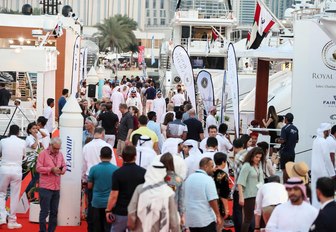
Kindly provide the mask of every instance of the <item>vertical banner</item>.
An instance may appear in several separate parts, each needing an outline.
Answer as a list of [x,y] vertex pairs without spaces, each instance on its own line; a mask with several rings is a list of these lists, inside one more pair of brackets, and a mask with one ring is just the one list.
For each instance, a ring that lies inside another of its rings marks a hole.
[[225,91],[227,90],[225,89],[226,83],[226,70],[224,70],[224,75],[222,88],[221,105],[221,116],[220,114],[221,119],[221,123],[224,123],[225,119],[226,103],[227,99],[227,95]]
[[144,55],[145,47],[143,46],[138,46],[138,63],[139,67],[141,63],[142,64],[144,61]]
[[72,75],[72,85],[70,93],[76,93],[78,88],[77,87],[79,82],[80,64],[80,43],[81,39],[80,36],[77,36],[74,46],[73,54],[73,58]]
[[212,78],[210,73],[204,70],[201,70],[198,74],[197,79],[197,83],[198,91],[200,94],[204,107],[204,108],[208,114],[210,108],[215,105],[214,90],[213,85]]
[[231,95],[234,113],[234,117],[235,133],[237,139],[239,136],[240,125],[239,104],[239,85],[238,80],[237,63],[235,51],[234,47],[232,43],[230,43],[228,47],[228,56],[227,60],[228,64],[227,69],[227,80],[229,85],[231,89]]
[[154,41],[155,43],[154,38],[154,34],[151,39],[151,64],[152,66],[155,62],[154,51]]
[[172,55],[173,64],[175,67],[177,72],[186,88],[187,93],[187,97],[188,97],[194,109],[197,109],[196,106],[195,88],[194,81],[194,77],[191,62],[187,52],[182,46],[178,45],[174,48]]
[[316,135],[316,130],[322,122],[336,124],[336,61],[335,56],[336,46],[323,30],[319,27],[318,23],[308,20],[300,20],[295,22],[294,27],[295,32],[294,43],[295,44],[294,55],[293,75],[292,82],[291,111],[294,116],[293,124],[299,129],[299,141],[295,149],[296,153],[295,162],[304,161],[309,165],[311,162],[311,152],[313,140],[313,136]]

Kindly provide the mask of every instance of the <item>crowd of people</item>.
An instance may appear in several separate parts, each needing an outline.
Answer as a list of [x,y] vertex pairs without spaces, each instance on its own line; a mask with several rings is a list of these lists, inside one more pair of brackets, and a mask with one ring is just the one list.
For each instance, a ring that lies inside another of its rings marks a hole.
[[[274,107],[270,107],[266,118],[260,124],[254,120],[251,124],[254,128],[260,126],[272,129],[281,128],[279,132],[270,131],[270,142],[258,141],[259,134],[253,130],[234,139],[228,134],[228,126],[224,123],[218,123],[216,117],[217,110],[215,106],[210,108],[205,120],[201,119],[186,98],[181,85],[177,85],[175,95],[166,99],[151,79],[143,80],[138,77],[123,78],[119,82],[118,78],[106,80],[102,90],[102,99],[88,99],[83,88],[78,99],[82,112],[84,123],[82,144],[83,148],[82,183],[87,201],[85,215],[89,232],[150,231],[205,231],[230,231],[234,228],[234,232],[261,231],[336,231],[336,227],[331,215],[336,212],[334,197],[335,188],[334,181],[335,175],[336,127],[322,122],[313,145],[313,159],[310,179],[308,165],[304,162],[295,162],[295,147],[299,139],[299,130],[293,125],[294,115],[288,112],[284,117],[284,121],[277,115]],[[0,141],[0,150],[2,154],[2,164],[0,168],[0,224],[6,223],[5,199],[9,183],[11,190],[11,203],[8,220],[8,228],[18,228],[22,227],[16,220],[15,212],[22,176],[22,157],[26,155],[26,150],[38,151],[36,171],[32,176],[32,187],[39,181],[39,195],[41,208],[40,219],[40,231],[46,231],[46,218],[49,214],[49,231],[55,231],[58,211],[60,180],[65,171],[64,159],[60,151],[61,143],[59,138],[50,138],[48,123],[50,119],[50,111],[54,106],[54,99],[48,99],[44,117],[40,117],[37,122],[28,125],[28,135],[25,143],[18,138],[19,128],[14,125],[10,127],[9,137]],[[64,89],[58,102],[59,116],[69,93]],[[272,156],[278,151],[280,157],[280,167],[284,176],[277,175],[277,159]],[[274,144],[280,144],[279,152]],[[117,167],[121,159],[122,165]]]

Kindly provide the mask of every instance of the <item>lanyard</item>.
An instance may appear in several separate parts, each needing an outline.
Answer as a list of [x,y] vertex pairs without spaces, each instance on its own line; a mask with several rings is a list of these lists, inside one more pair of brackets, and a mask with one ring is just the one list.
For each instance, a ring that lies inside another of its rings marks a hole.
[[260,182],[260,172],[259,168],[257,169],[254,165],[255,172],[256,170],[258,182]]

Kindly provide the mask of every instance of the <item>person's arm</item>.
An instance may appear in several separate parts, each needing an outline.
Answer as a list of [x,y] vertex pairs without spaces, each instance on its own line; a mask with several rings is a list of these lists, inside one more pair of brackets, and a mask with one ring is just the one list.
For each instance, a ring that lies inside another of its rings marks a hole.
[[107,206],[105,211],[106,213],[106,218],[107,222],[112,223],[112,221],[110,219],[110,215],[112,212],[112,210],[116,203],[118,198],[119,192],[119,191],[112,190],[110,193],[108,200]]
[[244,206],[244,199],[243,190],[243,186],[239,184],[238,185],[239,199],[239,204],[242,206]]
[[93,182],[91,182],[89,181],[87,186],[89,190],[90,189],[93,189]]
[[214,212],[216,216],[216,220],[217,226],[221,225],[222,223],[221,215],[220,214],[218,204],[217,199],[215,199],[210,201],[209,202],[210,206]]
[[258,231],[258,229],[257,229],[258,227],[260,231],[260,223],[262,212],[262,201],[263,197],[262,192],[262,188],[258,190],[257,195],[255,201],[255,208],[254,212],[255,218],[255,230]]
[[255,227],[254,231],[260,231],[260,225],[261,215],[255,214]]
[[330,152],[330,158],[334,167],[335,167],[335,153],[334,152]]
[[133,129],[129,129],[127,135],[125,142],[129,142],[131,137],[131,135],[133,131]]
[[39,128],[38,131],[41,135],[43,139],[44,138],[47,136],[47,132],[46,134],[42,129],[42,132]]
[[264,125],[265,129],[266,128],[274,121],[272,120],[274,119],[270,118],[266,121],[264,118],[262,121]]
[[229,216],[229,212],[228,199],[220,197],[220,199],[225,209],[225,214],[224,219],[225,219]]
[[158,142],[156,142],[153,144],[153,148],[154,150],[157,154],[161,154],[160,153],[158,145]]

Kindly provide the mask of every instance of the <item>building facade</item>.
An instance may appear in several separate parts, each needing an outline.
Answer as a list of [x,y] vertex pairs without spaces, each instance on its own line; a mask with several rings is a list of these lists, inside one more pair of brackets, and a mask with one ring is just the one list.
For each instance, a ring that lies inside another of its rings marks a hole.
[[[101,22],[106,18],[112,17],[117,14],[126,15],[134,20],[138,23],[139,29],[143,30],[145,25],[145,0],[62,0],[62,5],[60,5],[58,11],[61,12],[64,5],[70,5],[77,16],[84,26],[93,26]],[[31,4],[33,8],[42,8],[39,0],[0,0],[0,8],[4,8],[9,9],[16,11],[21,11],[22,5],[27,4],[25,3]]]

